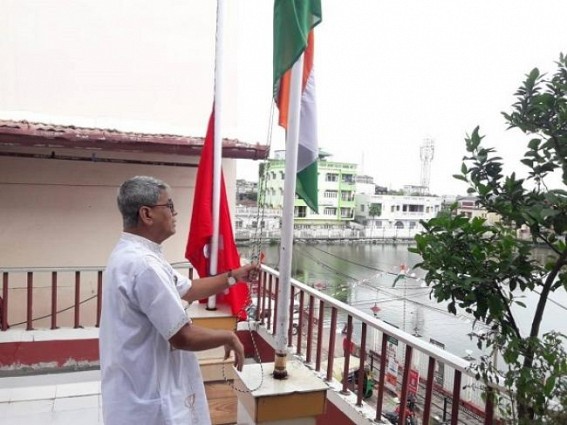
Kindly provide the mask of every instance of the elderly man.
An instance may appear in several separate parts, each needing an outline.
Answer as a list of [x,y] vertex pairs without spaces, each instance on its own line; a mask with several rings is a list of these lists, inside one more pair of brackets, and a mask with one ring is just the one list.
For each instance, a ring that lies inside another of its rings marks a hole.
[[258,266],[248,265],[211,277],[191,281],[174,270],[162,255],[161,243],[175,233],[176,215],[168,184],[151,177],[138,176],[123,183],[119,190],[117,201],[123,220],[123,232],[109,259],[105,274],[100,335],[100,350],[104,424],[109,425],[210,424],[210,417],[198,361],[194,352],[224,345],[226,358],[234,351],[236,367],[241,371],[244,359],[243,346],[233,331],[212,330],[193,325],[187,315],[181,300],[190,302],[222,292],[237,281],[247,280],[249,272]]

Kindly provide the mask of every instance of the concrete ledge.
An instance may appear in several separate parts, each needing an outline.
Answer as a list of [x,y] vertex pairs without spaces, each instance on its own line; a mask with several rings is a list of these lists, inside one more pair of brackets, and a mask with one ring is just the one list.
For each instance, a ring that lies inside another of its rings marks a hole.
[[312,418],[319,416],[325,411],[326,401],[327,385],[313,374],[307,367],[297,360],[292,360],[287,363],[288,378],[283,380],[277,380],[273,378],[274,363],[255,364],[245,365],[243,372],[236,372],[235,383],[238,387],[252,389],[262,383],[258,389],[248,392],[238,392],[237,396],[241,405],[243,405],[254,424],[286,421]]
[[218,304],[216,310],[207,310],[205,303],[193,302],[187,309],[187,314],[192,320],[194,324],[211,329],[235,330],[237,325],[237,321],[235,316],[233,316],[229,306],[225,304]]

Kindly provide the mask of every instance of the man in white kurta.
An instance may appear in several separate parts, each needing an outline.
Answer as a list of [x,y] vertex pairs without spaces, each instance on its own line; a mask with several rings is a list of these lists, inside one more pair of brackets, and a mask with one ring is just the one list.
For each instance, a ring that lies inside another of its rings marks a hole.
[[191,282],[174,270],[163,258],[160,245],[136,235],[124,233],[111,255],[106,269],[103,306],[105,313],[102,317],[100,341],[104,412],[104,424],[176,424],[211,423],[198,362],[193,352],[171,349],[169,339],[189,321],[180,299],[189,289]]
[[247,280],[250,271],[258,266],[251,264],[214,276],[191,281],[174,270],[163,257],[161,243],[175,233],[176,213],[168,185],[154,178],[142,176],[126,180],[119,189],[117,200],[119,209],[122,215],[124,232],[110,256],[104,277],[102,315],[100,330],[100,355],[102,382],[102,406],[105,425],[178,425],[210,424],[210,417],[199,365],[194,351],[224,346],[226,358],[233,352],[237,369],[242,370],[245,349],[233,331],[207,329],[192,324],[183,307],[181,299],[190,302],[216,294],[240,281]]

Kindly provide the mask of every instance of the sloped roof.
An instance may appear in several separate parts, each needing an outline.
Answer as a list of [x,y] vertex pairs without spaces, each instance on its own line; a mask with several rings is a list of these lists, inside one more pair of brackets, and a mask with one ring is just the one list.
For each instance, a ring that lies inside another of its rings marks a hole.
[[[118,131],[113,129],[91,128],[22,121],[0,120],[0,150],[5,146],[18,147],[79,148],[91,150],[100,150],[126,152],[140,152],[170,154],[189,156],[200,156],[205,138],[164,134],[154,134]],[[270,149],[265,145],[244,143],[236,139],[225,139],[223,141],[223,157],[235,159],[267,159]]]

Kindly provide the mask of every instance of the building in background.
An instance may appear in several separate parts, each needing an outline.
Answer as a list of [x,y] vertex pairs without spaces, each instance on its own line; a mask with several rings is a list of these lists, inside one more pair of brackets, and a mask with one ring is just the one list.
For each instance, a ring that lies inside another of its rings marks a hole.
[[429,196],[364,193],[358,193],[356,197],[356,208],[355,221],[365,227],[365,233],[366,237],[401,238],[411,238],[417,233],[423,230],[419,220],[427,220],[433,218],[443,209],[443,198],[436,196]]
[[[295,219],[295,229],[305,229],[313,227],[328,229],[339,229],[346,228],[354,220],[357,165],[353,163],[328,161],[329,154],[320,151],[318,162],[318,201],[319,209],[317,213],[308,208],[304,201],[296,197],[294,213]],[[285,151],[276,151],[273,158],[268,160],[261,165],[260,175],[265,181],[260,183],[260,187],[265,191],[260,206],[266,208],[283,209],[283,198],[285,171]]]
[[258,183],[249,181],[242,179],[236,179],[236,204],[240,206],[256,207],[257,203],[258,189]]

